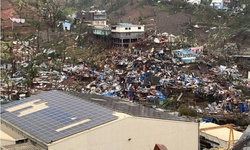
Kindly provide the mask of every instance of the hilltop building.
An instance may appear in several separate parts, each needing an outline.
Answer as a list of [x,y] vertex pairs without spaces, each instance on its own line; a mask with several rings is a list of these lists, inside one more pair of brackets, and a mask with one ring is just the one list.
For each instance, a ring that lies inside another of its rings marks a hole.
[[85,15],[84,22],[87,23],[88,26],[106,26],[107,24],[107,15],[105,10],[93,10],[95,11],[91,11],[85,12]]
[[191,149],[193,150],[198,149],[199,138],[198,137],[199,133],[198,123],[184,121],[177,117],[166,113],[156,111],[151,108],[145,107],[141,105],[128,102],[95,95],[83,95],[79,93],[83,98],[81,98],[77,95],[72,95],[72,93],[66,93],[59,91],[46,91],[22,100],[17,101],[1,106],[1,137],[2,149],[6,150],[15,147],[24,147],[27,149],[54,150],[77,150],[88,149],[95,150],[106,149],[110,150],[125,149],[133,150],[144,149],[153,149],[156,144],[163,144],[169,149],[175,149],[182,150]]
[[129,47],[131,44],[136,42],[140,39],[144,37],[144,31],[145,33],[144,25],[134,25],[130,23],[118,23],[117,25],[113,25],[111,26],[111,30],[113,41],[115,46]]
[[93,10],[91,11],[82,11],[80,16],[82,16],[79,18],[82,18],[84,24],[86,25],[88,30],[88,34],[91,35],[96,38],[102,39],[107,41],[107,39],[112,39],[114,46],[128,47],[132,44],[136,42],[140,39],[144,37],[145,27],[144,25],[134,25],[130,23],[119,23],[115,25],[111,25],[111,26],[107,24],[107,14],[105,10]]
[[84,23],[87,24],[88,29],[88,33],[95,36],[96,37],[107,36],[111,34],[110,28],[107,24],[107,15],[105,10],[95,10],[93,11],[89,11],[84,13]]

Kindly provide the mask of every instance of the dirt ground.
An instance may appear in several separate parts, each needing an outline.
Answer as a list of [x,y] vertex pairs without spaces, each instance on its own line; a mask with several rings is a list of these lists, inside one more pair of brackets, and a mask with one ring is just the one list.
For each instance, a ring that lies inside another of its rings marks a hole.
[[130,22],[136,24],[140,23],[139,22],[139,16],[143,17],[143,24],[150,27],[156,27],[159,32],[167,32],[167,33],[176,35],[180,34],[185,27],[188,22],[195,19],[195,17],[181,12],[173,14],[171,14],[164,10],[162,10],[158,7],[154,6],[139,6],[127,4],[122,9],[115,12],[116,13],[109,14],[109,21],[115,23],[115,21],[126,22]]

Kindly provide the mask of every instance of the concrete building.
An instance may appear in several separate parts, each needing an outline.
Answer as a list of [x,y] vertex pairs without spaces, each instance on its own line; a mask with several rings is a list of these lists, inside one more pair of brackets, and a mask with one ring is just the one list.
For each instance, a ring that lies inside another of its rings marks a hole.
[[142,106],[142,105],[95,95],[90,95],[78,93],[66,93],[59,91],[47,91],[22,100],[17,101],[1,106],[1,147],[6,149],[16,147],[26,147],[26,149],[32,149],[32,147],[42,150],[98,150],[102,149],[113,150],[150,150],[154,149],[155,144],[160,144],[165,145],[167,149],[182,150],[197,150],[199,141],[198,135],[199,131],[198,124],[193,122],[187,122],[175,116],[162,112],[158,112],[150,108]]
[[98,39],[102,39],[107,40],[107,38],[111,33],[110,27],[107,24],[107,15],[105,10],[96,10],[92,11],[89,11],[84,13],[84,21],[86,25],[87,23],[88,30],[88,34],[93,36]]
[[118,23],[118,25],[112,25],[111,28],[111,33],[113,40],[114,44],[117,46],[127,47],[131,45],[131,44],[136,42],[140,39],[144,37],[144,31],[145,33],[144,25],[135,25],[128,23]]
[[91,11],[85,12],[84,22],[87,23],[88,26],[106,26],[107,24],[107,15],[105,10],[93,10],[95,11]]

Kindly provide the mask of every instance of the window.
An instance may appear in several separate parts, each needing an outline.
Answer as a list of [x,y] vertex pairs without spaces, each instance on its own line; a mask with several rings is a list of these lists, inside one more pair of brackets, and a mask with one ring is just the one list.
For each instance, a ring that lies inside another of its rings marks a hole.
[[141,29],[141,27],[138,27],[138,29]]
[[125,28],[125,30],[128,30],[128,28]]
[[116,30],[116,27],[111,27],[112,30]]
[[131,30],[131,28],[128,29]]

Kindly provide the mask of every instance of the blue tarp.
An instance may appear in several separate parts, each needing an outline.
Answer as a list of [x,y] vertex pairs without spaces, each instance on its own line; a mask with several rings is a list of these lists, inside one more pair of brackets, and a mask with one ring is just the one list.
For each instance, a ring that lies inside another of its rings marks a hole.
[[164,99],[165,101],[166,97],[167,96],[161,95],[157,97],[160,99]]
[[196,83],[200,85],[204,83],[203,82],[194,77],[193,78],[193,79]]
[[95,70],[91,71],[90,70],[90,74],[94,75],[95,74]]
[[140,76],[140,81],[144,81],[146,77],[145,78],[145,74],[144,76]]
[[109,93],[104,94],[104,96],[108,97],[112,97],[117,96],[113,93],[107,92]]
[[166,99],[166,95],[165,97],[161,91],[155,90],[156,94],[159,99]]
[[154,100],[152,99],[149,100],[150,103],[154,103]]
[[104,79],[104,75],[105,76],[103,73],[99,75],[99,77],[100,79]]
[[176,80],[172,79],[168,82],[173,83],[175,83],[175,81]]
[[245,112],[248,111],[248,105],[245,105],[241,104],[240,107],[241,112]]
[[135,81],[135,77],[128,77],[128,83],[133,83]]
[[204,119],[203,121],[207,123],[210,122],[212,122],[212,119]]
[[184,77],[184,82],[188,82],[188,78]]
[[128,96],[131,97],[132,96],[132,92],[130,91],[128,91]]
[[245,105],[243,108],[245,113],[246,112],[248,111],[248,105]]

